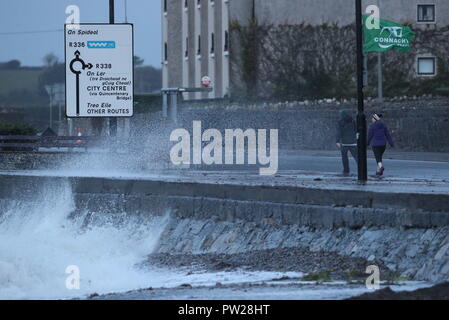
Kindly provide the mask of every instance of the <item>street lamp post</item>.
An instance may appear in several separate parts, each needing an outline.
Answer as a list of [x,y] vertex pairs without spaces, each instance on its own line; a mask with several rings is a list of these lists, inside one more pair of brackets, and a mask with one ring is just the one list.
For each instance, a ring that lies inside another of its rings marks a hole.
[[[378,58],[378,73],[377,71],[378,79],[378,102],[382,103],[383,101],[383,79],[382,60],[382,52],[378,52],[377,55],[378,55],[377,60]],[[380,0],[377,0],[377,5],[380,9]]]
[[362,0],[355,0],[356,14],[356,28],[357,50],[357,84],[358,106],[357,121],[358,143],[358,180],[363,183],[368,180],[367,171],[367,130],[366,117],[364,111],[363,72],[364,67],[363,48],[363,36],[362,13]]

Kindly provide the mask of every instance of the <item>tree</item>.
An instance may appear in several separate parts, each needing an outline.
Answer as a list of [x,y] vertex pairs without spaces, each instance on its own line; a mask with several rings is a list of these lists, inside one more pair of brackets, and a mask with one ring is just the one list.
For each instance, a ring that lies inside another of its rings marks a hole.
[[57,56],[55,54],[51,53],[50,53],[45,56],[44,56],[43,60],[44,64],[45,67],[49,68],[53,67],[58,64],[59,60]]
[[[233,25],[232,31],[239,36],[240,44],[240,57],[231,60],[231,67],[241,73],[240,77],[243,83],[241,92],[252,98],[269,98],[294,100],[352,96],[355,87],[351,77],[355,74],[353,45],[355,37],[353,26],[324,25],[314,26],[304,24],[294,25],[268,25],[251,22],[246,26]],[[240,92],[238,86],[235,91]]]
[[21,65],[21,62],[18,60],[12,60],[4,63],[0,63],[0,69],[12,70],[19,69]]
[[144,59],[141,58],[137,56],[135,56],[133,57],[134,65],[135,67],[142,66],[144,63]]
[[145,66],[143,67],[139,67],[135,69],[134,76],[135,88],[136,92],[141,94],[146,93],[152,93],[161,89],[162,83],[162,70],[155,68],[151,66]]
[[61,63],[61,64],[56,63],[58,64],[55,64],[50,67],[45,68],[42,72],[39,78],[39,82],[40,90],[45,93],[45,85],[52,85],[58,83],[64,83],[65,79],[65,65]]
[[58,61],[58,57],[52,53],[48,53],[43,59],[45,66],[42,71],[39,77],[39,90],[42,96],[47,96],[45,88],[46,85],[51,85],[59,83],[64,83],[65,79],[65,64]]

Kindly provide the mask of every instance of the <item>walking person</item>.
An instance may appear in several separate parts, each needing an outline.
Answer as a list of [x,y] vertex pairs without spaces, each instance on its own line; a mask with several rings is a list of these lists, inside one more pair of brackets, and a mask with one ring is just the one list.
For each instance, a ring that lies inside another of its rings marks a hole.
[[343,176],[350,176],[350,170],[348,154],[349,151],[357,163],[357,128],[356,123],[349,112],[346,110],[341,110],[340,113],[340,119],[337,124],[337,130],[336,139],[337,147],[340,148],[343,166]]
[[377,166],[376,177],[382,177],[384,173],[385,169],[383,165],[383,156],[386,150],[387,146],[387,141],[391,147],[394,147],[394,143],[388,128],[382,120],[383,117],[382,114],[376,113],[372,117],[372,123],[370,126],[368,136],[368,145],[371,145],[374,155],[376,159]]

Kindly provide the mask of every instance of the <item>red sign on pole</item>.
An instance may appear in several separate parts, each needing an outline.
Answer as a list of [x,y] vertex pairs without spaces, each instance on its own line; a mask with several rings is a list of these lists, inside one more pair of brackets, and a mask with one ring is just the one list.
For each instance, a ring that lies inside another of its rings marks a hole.
[[212,82],[209,76],[204,76],[201,80],[201,84],[203,87],[207,87],[206,88],[210,86]]

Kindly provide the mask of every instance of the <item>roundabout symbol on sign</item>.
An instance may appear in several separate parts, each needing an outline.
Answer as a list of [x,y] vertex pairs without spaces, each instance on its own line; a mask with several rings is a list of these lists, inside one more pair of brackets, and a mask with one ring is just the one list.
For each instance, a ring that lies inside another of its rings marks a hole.
[[82,70],[88,69],[92,69],[93,65],[90,63],[86,64],[80,57],[81,53],[77,50],[74,54],[75,54],[75,58],[71,61],[70,66],[70,71],[75,74],[76,78],[76,113],[78,117],[80,113],[80,96],[79,83],[79,79],[81,72],[81,70],[76,70],[75,65],[78,61],[81,65]]

